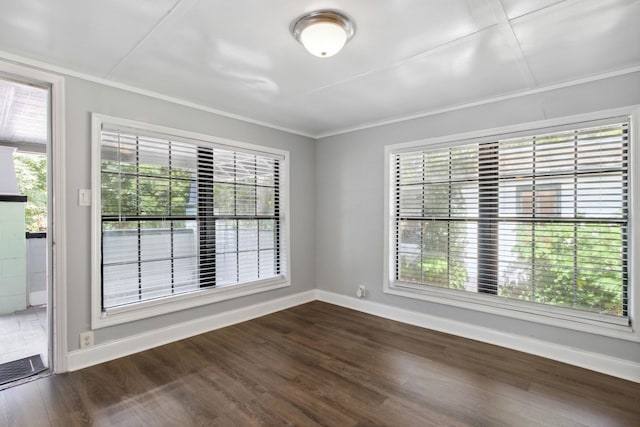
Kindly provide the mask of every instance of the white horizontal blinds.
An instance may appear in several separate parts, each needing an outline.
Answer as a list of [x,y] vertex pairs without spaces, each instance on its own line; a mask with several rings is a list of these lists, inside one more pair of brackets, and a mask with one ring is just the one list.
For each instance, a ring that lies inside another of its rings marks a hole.
[[484,143],[400,153],[393,156],[395,177],[396,277],[398,281],[494,294],[504,297],[625,317],[627,313],[628,191],[628,123],[622,122],[536,136],[522,137]]
[[200,147],[198,154],[198,182],[201,261],[200,270],[203,286],[232,284],[272,278],[282,275],[280,235],[281,224],[280,213],[280,160],[255,154],[237,152],[221,149]]
[[219,147],[203,147],[195,141],[174,141],[161,135],[147,135],[142,131],[104,127],[102,131],[101,170],[102,253],[103,309],[194,291],[208,286],[227,285],[275,277],[281,274],[279,199],[279,160],[255,153],[243,153]]
[[396,183],[396,280],[452,288],[464,288],[474,283],[477,275],[478,189],[479,174],[477,160],[478,144],[468,146],[408,152],[395,155]]
[[494,248],[500,258],[498,292],[501,296],[625,317],[627,313],[628,207],[628,178],[629,156],[628,123],[624,122],[544,135],[499,141],[500,172],[497,182],[499,193],[498,206],[500,219],[499,238]]
[[196,233],[195,199],[196,147],[191,145],[119,130],[102,129],[101,171],[102,251],[103,309],[194,290],[199,288],[196,270],[198,251]]

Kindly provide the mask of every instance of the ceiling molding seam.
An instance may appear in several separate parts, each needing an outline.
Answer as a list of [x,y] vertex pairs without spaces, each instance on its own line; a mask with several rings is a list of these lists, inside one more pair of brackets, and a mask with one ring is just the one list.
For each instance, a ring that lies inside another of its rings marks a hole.
[[547,9],[554,8],[555,8],[563,4],[568,3],[574,2],[580,0],[562,0],[555,3],[550,4],[541,8],[535,9],[530,11],[514,17],[509,20],[512,21],[519,20],[522,18],[528,17],[532,15],[536,15],[541,13]]
[[205,106],[189,101],[148,90],[83,73],[37,60],[32,59],[0,50],[0,61],[2,61],[50,72],[69,76],[114,88],[146,96],[167,102],[218,115],[227,118],[237,120],[275,130],[317,140],[317,136],[303,131],[256,120],[248,117]]
[[317,140],[348,133],[402,122],[470,108],[502,101],[546,92],[570,87],[629,74],[640,72],[640,65],[636,65],[631,67],[565,82],[548,85],[484,99],[468,103],[456,105],[450,107],[399,117],[393,119],[377,121],[368,123],[362,125],[343,129],[332,132],[322,133],[314,136]]
[[502,0],[498,0],[498,4],[500,5],[501,19],[508,28],[509,34],[519,54],[520,58],[518,62],[524,77],[529,83],[529,87],[532,88],[539,86],[527,59],[522,49],[521,44],[513,28],[511,21],[508,16]]
[[167,20],[174,14],[174,12],[184,4],[186,0],[178,0],[170,10],[151,28],[149,32],[140,39],[114,66],[106,73],[105,78],[110,78],[116,69],[133,54],[135,50],[136,50]]

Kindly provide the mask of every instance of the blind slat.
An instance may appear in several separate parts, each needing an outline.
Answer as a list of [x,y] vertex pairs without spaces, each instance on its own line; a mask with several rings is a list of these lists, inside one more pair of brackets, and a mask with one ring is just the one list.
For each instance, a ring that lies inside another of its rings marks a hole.
[[552,133],[440,148],[398,152],[392,159],[394,183],[395,274],[398,281],[494,294],[500,297],[517,299],[628,318],[628,212],[629,122],[619,122]]
[[284,247],[280,234],[280,157],[247,150],[237,150],[224,146],[216,146],[130,129],[120,129],[106,125],[102,131],[101,170],[102,249],[103,273],[102,277],[103,309],[198,290],[203,286],[224,285],[281,277],[284,273],[283,251]]

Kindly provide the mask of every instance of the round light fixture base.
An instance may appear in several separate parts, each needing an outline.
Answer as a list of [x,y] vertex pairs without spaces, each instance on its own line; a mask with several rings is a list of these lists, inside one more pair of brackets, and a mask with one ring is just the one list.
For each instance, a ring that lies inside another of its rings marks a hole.
[[309,52],[315,56],[326,58],[334,55],[339,52],[342,48],[355,34],[355,25],[352,19],[340,12],[333,10],[319,10],[302,15],[293,22],[291,26],[291,32],[297,41],[299,41]]

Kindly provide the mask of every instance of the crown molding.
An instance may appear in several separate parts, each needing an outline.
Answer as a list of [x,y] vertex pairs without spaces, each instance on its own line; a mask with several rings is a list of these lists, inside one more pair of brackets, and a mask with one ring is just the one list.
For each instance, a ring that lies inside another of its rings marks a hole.
[[248,117],[213,108],[172,96],[126,84],[80,72],[67,68],[50,64],[42,61],[25,57],[0,50],[0,60],[18,65],[32,67],[43,71],[55,73],[73,77],[114,88],[131,92],[164,101],[191,108],[214,114],[224,117],[276,130],[309,138],[316,139],[315,135],[304,132],[300,130],[289,128],[258,120]]
[[379,121],[375,121],[352,127],[343,128],[339,130],[322,133],[312,136],[318,140],[329,137],[373,128],[436,115],[493,103],[551,91],[606,79],[625,75],[640,72],[640,65],[635,66],[609,72],[594,75],[574,80],[548,85],[541,86],[534,88],[510,93],[503,95],[483,99],[471,102],[433,110],[427,110],[422,112]]
[[625,75],[640,72],[640,65],[626,68],[559,83],[542,86],[479,100],[438,109],[427,110],[417,113],[381,120],[364,123],[360,125],[325,132],[311,133],[296,129],[281,126],[206,106],[179,98],[144,89],[51,64],[0,50],[0,60],[18,65],[28,66],[48,72],[58,73],[115,88],[135,93],[164,101],[252,124],[320,141],[325,138],[344,134],[403,122],[503,101],[546,92]]

